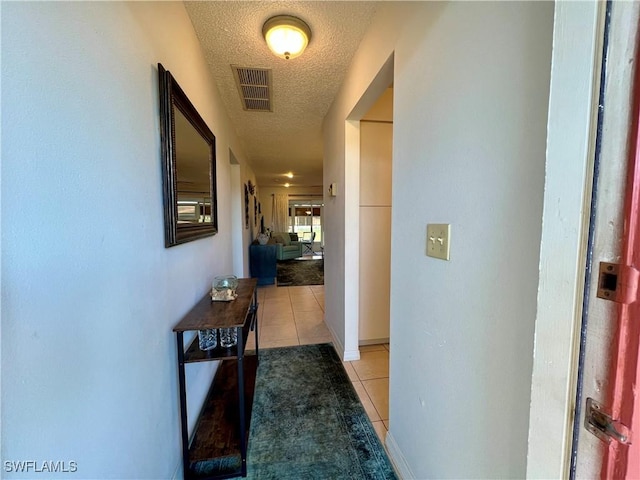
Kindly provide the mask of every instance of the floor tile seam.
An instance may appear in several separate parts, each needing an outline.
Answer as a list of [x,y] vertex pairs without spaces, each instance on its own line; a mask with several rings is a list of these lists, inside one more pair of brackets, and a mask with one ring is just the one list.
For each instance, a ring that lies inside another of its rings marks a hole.
[[303,321],[296,321],[294,318],[294,322],[296,326],[296,328],[303,330],[307,329],[308,330],[312,330],[318,328],[322,328],[323,325],[327,329],[326,324],[322,324],[313,322],[314,323]]
[[[299,320],[295,318],[298,316],[302,317],[306,316],[302,314],[306,314],[311,313],[313,312],[299,312],[297,316],[295,313],[293,314],[294,320],[297,323],[302,323],[309,322],[308,320],[300,318]],[[324,320],[325,319],[321,319],[322,323],[325,323]],[[310,322],[314,322],[316,321],[312,320]]]
[[286,318],[290,320],[293,320],[293,313],[291,312],[287,312],[277,311],[275,312],[271,312],[266,315],[265,316],[267,320],[276,320],[279,318]]
[[[382,421],[380,414],[375,406],[375,405],[368,394],[365,389],[365,392],[373,409],[377,415],[379,420],[375,420],[374,417],[371,417],[365,408],[365,414],[366,412],[367,416],[371,422],[378,421]],[[361,402],[362,404],[362,400],[360,400]]]
[[292,321],[286,321],[288,322],[280,323],[270,323],[264,326],[267,328],[274,327],[282,327],[284,328],[291,325],[294,322]]
[[365,358],[367,356],[379,357],[380,355],[378,354],[384,354],[384,356],[388,356],[389,352],[385,349],[382,349],[378,350],[365,350],[360,352],[361,354],[361,359],[364,354]]
[[290,307],[291,302],[288,300],[284,298],[280,298],[280,299],[269,302],[265,307],[273,308]]
[[380,416],[378,411],[374,404],[372,399],[368,392],[362,383],[363,382],[360,382],[363,389],[369,401],[376,411],[377,414],[378,412],[378,416]]
[[260,335],[260,339],[266,339],[271,338],[269,339],[287,338],[289,339],[294,338],[299,339],[298,337],[298,333],[288,332],[270,331],[272,332],[267,332],[263,335]]
[[324,331],[319,331],[314,329],[310,330],[301,329],[297,329],[300,337],[311,338],[328,338],[330,334],[330,332]]
[[[371,403],[377,414],[380,420],[381,421],[388,420],[388,418],[384,418],[382,414],[376,405],[371,397],[367,391],[367,395],[369,396]],[[366,387],[365,390],[366,392]]]
[[[361,379],[361,381],[368,381],[384,379],[388,379],[389,378],[388,374],[387,376],[373,377],[371,378]],[[357,374],[357,371],[356,372]]]
[[349,362],[348,362],[351,366],[356,375],[356,376],[360,382],[362,381],[357,371],[353,365],[353,362],[351,361]]
[[315,291],[314,293],[312,289],[312,293],[316,302],[323,310],[324,312],[324,308],[321,306],[319,301],[315,293]]
[[285,287],[287,288],[287,292],[289,300],[289,305],[292,312],[292,313],[294,312],[293,308],[293,304],[291,296],[291,293],[289,287]]
[[311,291],[307,291],[309,292],[298,292],[290,294],[291,298],[302,299],[308,299],[315,298],[315,294]]
[[265,316],[268,317],[272,318],[287,317],[293,317],[293,312],[278,310],[276,311],[271,311],[265,312]]
[[271,312],[267,314],[268,317],[273,318],[288,318],[292,319],[293,315],[286,312],[275,312],[271,313]]
[[[269,331],[274,330],[287,325],[288,324],[280,325],[282,324],[269,325],[265,325],[264,322],[261,326],[259,334],[259,340],[262,340],[266,329],[269,333]],[[297,337],[297,333],[296,331],[296,335]]]
[[355,372],[357,376],[360,381],[365,381],[383,379],[388,379],[389,377],[389,375],[377,376],[369,378],[362,378],[357,369],[352,365],[352,367]]
[[293,309],[287,304],[282,304],[278,305],[268,305],[264,307],[265,312],[274,313],[284,312],[288,312],[293,313]]
[[297,315],[297,319],[294,313],[294,320],[299,323],[315,324],[319,322],[324,321],[320,314],[311,312],[302,312]]
[[[376,405],[376,404],[371,396],[368,391],[366,387],[363,382],[363,387],[373,406],[381,421],[388,420],[388,412],[386,419],[383,415]],[[388,403],[388,398],[387,401]]]
[[300,343],[300,335],[297,323],[294,320],[295,331],[296,329],[296,335],[298,336],[298,340]]
[[325,337],[308,337],[302,336],[301,339],[301,344],[309,344],[316,345],[329,343],[329,339]]
[[322,315],[325,313],[321,311],[323,310],[318,309],[316,310],[305,311],[295,310],[293,311],[293,315],[304,316],[311,314],[312,315]]
[[[271,333],[283,335],[288,337],[288,335],[284,335],[287,331],[287,327],[291,326],[289,325],[291,324],[286,324],[284,325],[280,325],[266,326],[268,332],[269,332],[270,335]],[[296,336],[297,334],[297,328],[296,330]]]
[[313,319],[303,318],[306,317],[301,315],[298,317],[304,317],[302,318],[298,318],[298,320],[294,314],[293,322],[294,321],[298,324],[317,325],[324,324],[324,320],[317,318],[318,319]]
[[[330,335],[330,331],[324,322],[323,324],[316,326],[322,329],[324,327],[325,331],[321,333],[311,335],[303,334],[303,336],[308,337],[322,337],[328,335],[326,334]],[[299,325],[296,321],[295,325],[298,332],[303,331],[305,330],[303,326],[305,324],[301,324]],[[315,330],[315,326],[310,329],[310,331],[311,331]]]
[[317,305],[307,305],[293,304],[292,307],[292,311],[295,312],[299,312],[303,313],[310,312],[321,311],[320,307]]
[[[291,293],[289,293],[289,299],[291,307],[291,311],[293,314],[293,326],[295,327],[296,331],[296,335],[298,339],[298,345],[300,345],[300,333],[298,330],[298,322],[296,322],[296,313],[293,309],[293,300],[291,300]],[[288,287],[287,290],[289,290]]]
[[300,339],[299,331],[298,330],[298,326],[295,320],[295,313],[294,316],[294,325],[299,346],[301,344]]
[[[330,339],[328,337],[318,336],[306,337],[308,336],[302,336],[300,342],[301,345],[308,344],[330,343]],[[306,339],[303,343],[302,339]]]
[[291,304],[292,310],[296,310],[303,311],[309,309],[319,309],[319,305],[315,300],[312,304],[312,302],[292,302]]

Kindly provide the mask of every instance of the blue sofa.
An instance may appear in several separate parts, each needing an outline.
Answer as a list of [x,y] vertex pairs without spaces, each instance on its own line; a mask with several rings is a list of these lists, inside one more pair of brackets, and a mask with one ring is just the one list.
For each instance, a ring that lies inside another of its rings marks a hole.
[[292,241],[288,232],[272,232],[271,237],[272,241],[276,244],[276,260],[287,260],[301,257],[303,252],[303,246],[301,242],[296,241]]

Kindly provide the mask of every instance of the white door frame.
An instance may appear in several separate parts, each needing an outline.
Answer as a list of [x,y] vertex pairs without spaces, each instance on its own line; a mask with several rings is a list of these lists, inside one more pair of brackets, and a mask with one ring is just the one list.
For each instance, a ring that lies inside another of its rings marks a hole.
[[567,478],[569,473],[577,364],[584,284],[584,270],[588,235],[594,153],[605,6],[604,2],[569,2],[559,1],[555,3],[554,32],[547,138],[547,152],[539,283],[531,396],[527,478]]
[[344,344],[337,347],[343,351],[343,361],[359,360],[359,297],[360,293],[359,278],[359,249],[360,229],[359,225],[360,205],[360,120],[393,82],[394,66],[394,55],[392,54],[385,62],[348,116],[345,122],[345,183],[344,187],[345,205],[344,295],[345,302],[344,337]]

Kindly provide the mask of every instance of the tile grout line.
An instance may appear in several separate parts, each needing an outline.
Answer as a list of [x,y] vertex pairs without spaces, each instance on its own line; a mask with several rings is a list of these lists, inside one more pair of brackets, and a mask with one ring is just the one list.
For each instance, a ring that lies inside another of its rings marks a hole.
[[293,302],[291,297],[291,293],[288,286],[287,288],[287,292],[289,296],[291,312],[292,312],[294,323],[294,327],[296,332],[297,344],[300,345],[300,339],[297,322],[296,319],[296,314],[293,307]]
[[[319,302],[317,297],[316,294],[313,289],[310,289],[312,294],[313,294],[314,298],[323,312],[324,315],[324,305],[320,305],[320,302]],[[323,285],[324,287],[324,284]]]
[[[387,376],[372,378],[365,380],[361,379],[356,368],[352,365],[351,366],[364,390],[368,397],[381,422],[382,420],[382,416],[372,399],[364,384],[364,381],[381,379],[390,378]],[[373,422],[373,421],[370,417],[370,421]],[[352,360],[349,364],[353,363]]]

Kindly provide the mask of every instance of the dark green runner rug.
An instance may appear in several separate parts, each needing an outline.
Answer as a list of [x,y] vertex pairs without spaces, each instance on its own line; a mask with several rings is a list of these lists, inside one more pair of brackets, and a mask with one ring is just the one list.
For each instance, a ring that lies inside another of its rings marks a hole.
[[[247,460],[248,480],[333,480],[396,479],[392,466],[336,353],[330,344],[319,344],[261,350],[257,376]],[[229,463],[228,467],[238,467]]]
[[396,479],[393,469],[337,354],[331,344],[319,344],[261,350],[248,455],[248,473],[250,478],[261,479],[295,480],[308,479]]
[[279,261],[277,264],[277,286],[284,286],[324,285],[324,259],[314,259],[312,260],[293,260]]

